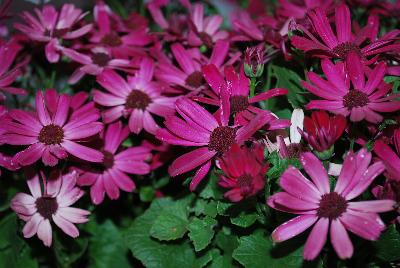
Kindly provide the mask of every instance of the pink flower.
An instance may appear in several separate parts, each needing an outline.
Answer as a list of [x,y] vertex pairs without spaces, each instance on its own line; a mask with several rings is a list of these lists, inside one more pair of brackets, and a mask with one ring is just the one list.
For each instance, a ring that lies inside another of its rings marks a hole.
[[324,10],[326,10],[332,5],[334,1],[332,0],[302,0],[298,1],[288,0],[279,0],[279,7],[276,12],[277,12],[277,15],[284,18],[288,18],[303,19],[307,13],[307,12],[316,8],[319,7]]
[[73,29],[83,18],[88,13],[82,13],[82,10],[76,8],[71,4],[64,4],[58,13],[53,6],[49,5],[44,6],[42,10],[35,9],[36,18],[28,12],[23,12],[21,16],[26,24],[17,23],[13,24],[15,28],[21,31],[28,36],[31,40],[47,43],[45,49],[46,57],[49,62],[58,62],[60,57],[59,51],[62,49],[61,42],[63,39],[70,40],[79,38],[92,30],[92,24],[87,24],[73,31]]
[[400,159],[398,155],[386,144],[381,140],[377,140],[374,144],[374,151],[383,162],[385,165],[387,173],[387,177],[390,179],[395,180],[400,182]]
[[136,147],[131,147],[125,150],[118,150],[121,144],[128,136],[130,132],[127,127],[123,127],[121,122],[116,122],[109,125],[103,135],[104,145],[101,151],[104,155],[102,163],[96,168],[93,164],[87,169],[76,168],[82,172],[79,177],[77,183],[81,186],[91,186],[90,194],[93,203],[97,205],[103,202],[106,192],[110,199],[114,200],[119,198],[120,193],[120,189],[127,192],[131,192],[136,188],[135,184],[127,174],[132,174],[143,175],[149,173],[150,165],[144,162],[152,157],[149,149],[142,146]]
[[[371,15],[368,21],[368,25],[354,35],[351,30],[351,22],[350,11],[347,5],[341,4],[336,8],[335,17],[336,35],[334,34],[323,8],[317,8],[309,12],[308,15],[313,28],[317,35],[312,34],[306,29],[300,25],[297,26],[301,29],[307,37],[293,36],[291,40],[292,44],[297,48],[306,52],[312,52],[312,55],[323,57],[336,57],[345,60],[350,51],[362,56],[363,59],[367,57],[400,50],[400,45],[394,43],[399,32],[398,30],[394,30],[386,34],[378,40],[377,36],[379,28],[379,20],[377,16]],[[371,42],[366,42],[368,40]]]
[[[176,110],[183,119],[176,116],[168,117],[164,124],[166,128],[160,129],[157,133],[157,138],[170,144],[174,145],[200,147],[179,157],[173,162],[169,168],[169,172],[171,176],[177,176],[199,167],[190,184],[190,189],[194,190],[199,183],[207,174],[215,157],[222,155],[228,151],[234,143],[241,144],[248,139],[259,129],[270,121],[275,119],[272,115],[266,114],[261,114],[255,117],[250,123],[243,127],[230,126],[228,125],[230,113],[225,113],[225,108],[221,109],[220,122],[211,114],[201,106],[187,98],[183,97],[176,101]],[[230,105],[222,102],[222,106]]]
[[24,166],[32,164],[41,158],[44,164],[50,166],[55,166],[59,159],[63,159],[67,157],[68,153],[78,158],[92,162],[101,162],[103,157],[102,153],[90,148],[77,143],[83,139],[94,135],[98,133],[102,130],[103,126],[102,122],[96,122],[100,117],[99,113],[92,102],[74,110],[71,106],[71,97],[65,95],[55,96],[51,96],[51,91],[47,91],[44,99],[41,90],[36,93],[36,113],[31,113],[20,110],[13,110],[8,113],[12,120],[3,122],[6,133],[1,138],[3,143],[14,145],[29,146],[26,149],[16,154],[13,161]]
[[195,4],[193,10],[190,17],[191,29],[188,34],[188,44],[192,46],[199,46],[204,45],[211,49],[217,40],[226,39],[229,34],[225,31],[218,31],[223,22],[223,17],[219,15],[215,15],[207,17],[204,17],[204,9],[202,4]]
[[75,186],[77,176],[76,171],[65,175],[55,174],[47,180],[42,176],[44,183],[44,192],[42,192],[38,174],[28,180],[27,182],[31,195],[24,193],[18,193],[11,201],[11,207],[18,215],[26,223],[22,231],[25,238],[30,238],[36,234],[43,242],[45,246],[50,247],[52,243],[52,231],[51,222],[53,222],[66,234],[74,238],[79,237],[79,231],[74,224],[88,222],[87,218],[90,212],[79,208],[69,207],[83,196],[84,192]]
[[21,67],[28,62],[25,60],[16,64],[10,70],[10,67],[14,61],[18,53],[22,48],[16,41],[12,39],[8,42],[0,45],[0,60],[1,58],[0,67],[0,90],[13,94],[21,94],[25,95],[26,91],[23,89],[10,86],[16,79],[17,77],[21,75]]
[[90,42],[97,46],[102,46],[108,48],[113,56],[117,58],[126,58],[127,56],[144,55],[142,47],[150,44],[153,40],[152,36],[148,32],[148,28],[139,28],[135,30],[132,30],[127,33],[121,33],[117,32],[118,28],[117,25],[112,24],[114,18],[117,22],[120,18],[115,19],[116,16],[111,12],[109,7],[101,2],[94,7],[95,20],[97,28],[92,31],[91,32]]
[[334,144],[341,136],[347,124],[346,120],[342,115],[329,116],[327,112],[323,111],[316,111],[312,113],[311,117],[305,117],[304,122],[304,131],[299,130],[302,136],[309,144],[312,148],[318,152],[323,152],[331,149]]
[[[255,114],[266,113],[272,115],[269,111],[261,109],[255,106],[258,102],[266,100],[276,96],[285,95],[289,92],[286,89],[280,88],[271,89],[267,91],[251,97],[249,97],[250,92],[249,88],[250,84],[249,80],[241,69],[240,73],[236,73],[233,66],[227,66],[224,68],[225,74],[225,80],[224,78],[215,65],[211,64],[203,67],[204,77],[216,95],[220,97],[221,101],[229,102],[230,111],[225,111],[223,112],[235,114],[235,124],[241,125],[245,125],[253,118]],[[270,122],[269,123],[270,130],[288,127],[289,123],[287,120],[281,120],[277,119]],[[209,100],[207,103],[219,106],[220,100]],[[197,99],[201,100],[203,99],[197,98]],[[227,105],[223,107],[228,107]]]
[[265,174],[268,169],[268,164],[264,163],[264,146],[258,144],[254,145],[254,148],[241,147],[235,143],[228,152],[220,159],[219,163],[224,174],[224,175],[220,177],[219,185],[230,190],[223,195],[233,202],[237,202],[243,199],[257,194],[261,190],[262,190],[265,184]]
[[154,120],[152,114],[164,117],[174,113],[174,106],[175,98],[164,97],[162,94],[162,87],[157,83],[153,81],[154,63],[150,58],[144,58],[140,65],[140,69],[134,77],[129,77],[127,82],[115,72],[111,70],[105,70],[102,74],[97,77],[97,82],[105,88],[110,93],[104,93],[95,89],[93,94],[95,102],[106,107],[113,107],[103,112],[103,119],[106,124],[114,121],[122,116],[129,117],[129,127],[131,131],[137,134],[141,132],[143,128],[151,134],[155,134],[159,127]]
[[[306,82],[302,83],[305,88],[315,95],[325,100],[312,100],[306,107],[309,109],[316,109],[327,110],[335,114],[340,114],[346,117],[350,115],[350,120],[354,122],[360,121],[364,119],[369,122],[374,123],[380,122],[384,118],[376,112],[392,112],[400,109],[400,102],[393,99],[398,98],[399,94],[394,94],[387,96],[391,89],[391,85],[384,83],[383,78],[386,72],[386,65],[382,62],[378,63],[371,71],[365,72],[363,63],[356,53],[352,52],[348,55],[346,62],[346,67],[340,62],[335,65],[330,60],[322,60],[322,68],[327,80],[321,78],[312,71],[307,74],[308,79],[314,84]],[[352,87],[350,87],[350,81],[351,79]],[[364,80],[367,76],[367,81]]]
[[73,84],[77,82],[86,74],[88,74],[96,76],[102,73],[103,69],[111,69],[122,70],[127,72],[131,72],[132,65],[130,61],[126,59],[114,58],[109,51],[109,50],[102,47],[95,47],[91,49],[90,54],[84,54],[68,48],[64,48],[62,51],[64,55],[77,62],[82,64],[83,66],[79,67],[71,76],[69,80],[68,79],[69,83]]
[[350,258],[353,254],[353,246],[349,237],[347,230],[367,240],[377,240],[385,226],[377,213],[393,210],[394,200],[350,201],[363,193],[376,177],[384,171],[384,165],[380,162],[376,162],[370,166],[371,154],[366,149],[362,149],[357,153],[349,152],[345,160],[334,190],[330,190],[329,177],[322,163],[310,152],[302,154],[300,160],[307,174],[311,177],[311,181],[302,175],[300,171],[291,166],[283,174],[280,179],[279,184],[284,191],[275,194],[268,199],[268,205],[273,208],[282,211],[299,215],[276,228],[272,234],[272,239],[276,242],[285,241],[303,232],[314,224],[305,245],[303,255],[305,260],[313,260],[318,256],[327,240],[329,230],[331,243],[340,259]]
[[171,50],[174,57],[178,64],[178,66],[167,58],[165,60],[161,59],[159,62],[156,74],[157,79],[173,86],[177,86],[192,91],[198,91],[204,87],[204,81],[201,67],[206,64],[214,64],[219,68],[223,65],[228,54],[229,46],[229,41],[218,41],[214,47],[211,56],[206,61],[202,60],[201,54],[198,48],[187,50],[180,44],[176,43],[171,46]]

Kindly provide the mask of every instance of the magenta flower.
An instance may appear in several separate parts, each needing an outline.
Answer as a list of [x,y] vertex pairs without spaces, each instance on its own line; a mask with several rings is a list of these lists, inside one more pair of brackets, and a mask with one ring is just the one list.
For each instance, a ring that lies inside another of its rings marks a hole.
[[266,180],[265,175],[268,169],[268,164],[264,162],[264,146],[258,144],[254,146],[254,148],[241,147],[235,143],[228,152],[220,159],[219,163],[224,174],[220,178],[219,185],[230,190],[225,193],[224,196],[233,202],[237,202],[245,198],[256,195],[260,191],[263,189]]
[[[322,68],[327,80],[321,78],[312,71],[307,74],[308,79],[314,84],[302,81],[303,86],[313,94],[325,100],[312,100],[306,107],[309,109],[316,109],[327,110],[335,114],[340,114],[346,117],[350,115],[350,120],[354,122],[360,121],[364,119],[369,122],[374,123],[380,122],[384,118],[376,112],[392,112],[400,109],[400,102],[395,100],[400,94],[394,94],[387,96],[391,89],[391,85],[384,83],[383,78],[386,72],[386,65],[382,62],[378,63],[373,69],[367,73],[364,70],[364,66],[359,56],[352,51],[347,58],[347,66],[340,62],[335,65],[330,60],[322,60]],[[351,88],[349,79],[350,78],[352,85]],[[367,81],[364,80],[367,76]]]
[[[157,138],[173,145],[201,147],[179,157],[173,162],[169,168],[169,172],[171,176],[177,176],[199,167],[190,184],[190,189],[194,190],[196,187],[207,174],[215,157],[220,156],[227,152],[231,147],[235,143],[241,144],[248,139],[258,130],[275,118],[268,114],[261,114],[256,116],[250,123],[243,127],[230,126],[228,125],[230,113],[223,112],[227,109],[221,109],[220,122],[211,114],[201,106],[187,98],[183,97],[176,101],[176,110],[183,119],[176,116],[168,117],[164,124],[166,128],[160,129],[157,133]],[[223,106],[230,104],[222,103]]]
[[308,143],[312,148],[318,152],[323,152],[331,149],[334,144],[341,136],[346,127],[347,123],[345,118],[341,115],[329,116],[328,112],[322,111],[314,111],[310,117],[305,117],[304,122],[304,126],[305,130],[298,129],[302,136]]
[[92,24],[87,24],[78,29],[72,30],[82,20],[87,13],[82,13],[82,10],[76,8],[71,4],[64,4],[58,13],[53,6],[49,5],[44,6],[42,10],[35,9],[36,18],[28,12],[23,12],[21,16],[26,24],[16,23],[15,22],[14,27],[24,33],[32,40],[46,43],[45,51],[47,60],[53,63],[58,62],[60,57],[59,50],[62,49],[61,43],[63,39],[70,40],[79,38],[92,30]]
[[26,90],[9,86],[14,82],[17,77],[21,75],[21,67],[28,62],[25,60],[16,64],[10,70],[10,67],[13,63],[18,53],[22,48],[15,40],[11,40],[8,42],[0,45],[0,60],[1,58],[0,67],[0,90],[6,92],[13,94],[26,94]]
[[109,125],[103,135],[104,145],[101,151],[104,155],[102,163],[97,167],[92,166],[87,169],[82,169],[78,168],[81,172],[77,182],[79,186],[91,186],[90,194],[92,202],[97,205],[103,202],[106,192],[110,199],[114,200],[119,198],[120,193],[120,189],[127,192],[131,192],[136,188],[135,184],[127,174],[132,174],[143,175],[149,173],[151,167],[144,161],[150,160],[151,156],[150,149],[141,146],[137,147],[131,147],[125,150],[119,151],[120,145],[128,136],[130,132],[127,127],[123,127],[121,122],[116,122]]
[[26,223],[22,231],[25,238],[29,238],[37,234],[38,238],[43,241],[45,246],[50,247],[52,243],[52,229],[51,222],[53,222],[66,234],[74,238],[79,237],[79,231],[74,224],[88,222],[87,218],[90,212],[82,209],[71,207],[70,206],[80,199],[84,193],[81,189],[75,187],[77,176],[76,171],[65,175],[57,174],[53,178],[45,179],[42,173],[42,178],[44,182],[44,192],[42,192],[38,173],[32,178],[27,181],[31,194],[19,193],[11,200],[11,207],[18,215]]
[[311,181],[302,175],[300,171],[291,166],[284,172],[280,179],[279,184],[284,191],[275,194],[269,198],[267,202],[270,207],[282,211],[299,215],[276,228],[272,234],[272,239],[276,242],[285,241],[303,232],[314,224],[305,245],[303,255],[305,260],[313,260],[318,256],[327,240],[329,230],[331,243],[340,259],[350,258],[353,254],[353,246],[349,237],[347,230],[367,240],[377,240],[385,226],[377,213],[393,210],[394,200],[350,201],[363,193],[376,177],[384,171],[384,165],[379,161],[370,165],[372,155],[365,148],[356,153],[350,152],[345,159],[334,190],[330,190],[329,177],[322,163],[311,152],[303,153],[300,158],[302,164],[307,174],[311,177]]
[[105,70],[102,74],[97,77],[97,82],[105,88],[110,93],[104,93],[95,89],[93,94],[95,102],[106,107],[113,107],[103,112],[103,119],[106,124],[114,121],[122,116],[129,117],[129,127],[131,131],[137,134],[141,132],[143,128],[151,134],[155,134],[159,127],[153,119],[152,114],[164,117],[174,113],[174,106],[175,98],[164,97],[162,94],[162,87],[157,83],[153,81],[154,63],[150,58],[144,58],[140,65],[140,69],[134,77],[129,77],[127,82],[115,72],[111,70]]
[[102,47],[95,47],[91,49],[91,54],[84,54],[68,48],[63,48],[62,53],[69,58],[83,65],[76,70],[71,76],[69,80],[68,79],[69,83],[73,84],[77,82],[86,74],[88,74],[96,76],[102,73],[103,69],[113,69],[126,71],[131,72],[132,65],[130,61],[126,59],[117,58],[113,58],[109,50]]
[[153,40],[152,36],[148,32],[148,28],[139,28],[128,33],[120,33],[116,31],[117,29],[116,25],[112,25],[112,19],[115,19],[108,6],[101,2],[94,7],[95,20],[97,27],[91,33],[90,42],[97,46],[102,46],[108,48],[113,56],[118,58],[122,58],[139,54],[143,55],[143,46],[150,44]]
[[201,52],[197,49],[186,50],[180,43],[176,43],[171,46],[171,50],[174,57],[178,64],[179,68],[172,62],[168,58],[164,60],[162,58],[159,62],[156,74],[157,79],[173,86],[177,86],[192,91],[199,91],[204,86],[205,82],[203,78],[202,66],[206,64],[213,64],[220,68],[224,63],[226,56],[227,58],[229,47],[229,42],[220,40],[216,43],[213,49],[211,57],[205,62],[201,59]]
[[218,31],[223,22],[223,17],[219,15],[215,15],[207,17],[204,17],[204,9],[202,4],[195,4],[190,19],[191,25],[191,29],[188,34],[188,44],[192,46],[199,46],[204,45],[209,48],[212,48],[216,41],[228,38],[228,31]]
[[[345,60],[350,51],[358,54],[364,59],[369,56],[373,56],[388,52],[400,51],[400,44],[394,44],[399,33],[399,30],[394,30],[377,39],[378,29],[375,27],[380,25],[377,17],[372,14],[368,21],[368,25],[358,32],[353,34],[351,29],[352,23],[350,15],[350,11],[347,5],[341,4],[335,9],[335,18],[336,36],[333,32],[332,28],[323,8],[318,8],[311,10],[308,14],[311,23],[314,30],[317,35],[313,34],[299,24],[298,27],[307,37],[293,36],[291,40],[292,44],[297,48],[306,52],[312,52],[313,55],[321,57],[336,57]],[[371,42],[366,42],[368,40]]]
[[381,140],[377,140],[374,144],[374,151],[382,161],[385,165],[387,173],[387,178],[392,179],[400,182],[400,159],[398,155],[386,144],[382,141]]
[[36,93],[36,113],[31,113],[20,110],[13,110],[8,113],[12,120],[3,122],[6,133],[2,135],[1,139],[3,143],[14,145],[29,146],[26,149],[16,154],[13,161],[24,166],[32,164],[41,158],[44,164],[50,166],[55,166],[59,159],[63,159],[67,157],[68,153],[78,158],[92,162],[100,162],[104,159],[102,153],[77,143],[83,139],[94,135],[98,133],[102,130],[103,126],[102,122],[96,122],[100,116],[98,111],[94,107],[94,103],[89,103],[75,110],[70,107],[71,97],[64,95],[57,96],[54,98],[46,91],[46,100],[44,99],[41,90]]
[[288,0],[279,0],[279,7],[276,12],[278,16],[289,19],[292,18],[298,19],[302,19],[306,16],[307,12],[316,8],[319,7],[324,10],[326,10],[332,5],[334,1],[332,0],[302,0],[298,1]]
[[[239,74],[235,72],[233,66],[227,66],[224,68],[225,74],[225,80],[224,78],[215,65],[211,64],[203,67],[204,77],[217,96],[220,96],[221,101],[229,102],[230,111],[223,111],[226,113],[230,113],[235,114],[235,124],[241,125],[245,125],[253,118],[255,114],[266,113],[272,115],[270,112],[256,107],[256,104],[261,101],[269,99],[276,96],[285,95],[288,93],[287,89],[277,88],[272,89],[249,98],[249,88],[250,82],[244,73],[242,68]],[[290,125],[288,120],[282,120],[275,118],[276,120],[271,121],[269,127],[270,130],[284,128]],[[207,103],[219,106],[220,100],[216,99],[217,100],[208,100]],[[203,99],[197,98],[197,99],[201,100]],[[227,105],[223,107],[228,107]]]

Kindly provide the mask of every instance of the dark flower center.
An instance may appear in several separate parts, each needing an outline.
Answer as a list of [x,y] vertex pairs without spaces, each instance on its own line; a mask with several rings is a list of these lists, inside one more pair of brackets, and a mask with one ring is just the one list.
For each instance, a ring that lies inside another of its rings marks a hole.
[[292,143],[287,146],[288,159],[295,159],[300,157],[300,155],[305,149],[303,145],[299,143]]
[[343,98],[343,105],[348,108],[351,109],[355,107],[362,107],[368,104],[369,101],[368,96],[367,94],[358,90],[350,90]]
[[197,35],[199,35],[199,37],[203,43],[207,48],[212,48],[213,46],[213,41],[211,36],[205,32],[201,32]]
[[216,151],[221,154],[229,150],[231,146],[235,143],[236,133],[237,129],[225,126],[220,126],[216,128],[215,128],[211,134],[210,137],[208,148],[210,151],[212,150]]
[[62,38],[68,31],[68,29],[66,28],[62,29],[53,29],[52,33],[49,29],[46,29],[44,35],[56,38]]
[[202,72],[198,71],[195,71],[187,77],[185,81],[186,85],[190,86],[191,87],[196,88],[200,87],[203,83],[203,76]]
[[103,37],[100,42],[104,44],[112,47],[116,47],[121,45],[122,43],[122,41],[118,34],[114,32],[111,32]]
[[104,165],[105,169],[109,169],[113,167],[114,163],[114,155],[110,152],[106,151],[102,151],[103,155],[103,167]]
[[56,200],[56,198],[50,197],[46,197],[45,196],[38,198],[35,203],[38,213],[46,219],[51,219],[52,215],[55,214],[58,208],[58,204]]
[[242,193],[247,194],[251,193],[251,192],[253,188],[253,183],[252,185],[253,178],[251,175],[247,174],[243,174],[243,175],[237,178],[237,186],[241,187]]
[[64,136],[64,132],[62,128],[61,127],[54,124],[49,124],[51,125],[44,126],[41,130],[38,137],[39,142],[49,145],[60,144],[63,140]]
[[330,192],[332,193],[325,194],[322,196],[319,204],[319,208],[317,209],[317,213],[318,217],[328,218],[331,220],[333,220],[341,216],[346,210],[348,205],[347,202],[342,196],[335,192]]
[[243,111],[247,109],[249,105],[248,99],[246,96],[242,96],[239,95],[235,96],[231,96],[230,99],[230,104],[232,113],[237,113]]
[[353,52],[357,53],[361,58],[362,54],[360,49],[358,46],[351,42],[346,42],[338,45],[334,48],[333,47],[332,52],[342,59],[346,59],[348,53]]
[[147,107],[152,101],[150,97],[145,93],[139,90],[134,89],[131,92],[128,96],[126,100],[125,107],[129,109],[138,109],[145,110]]
[[99,52],[101,53],[96,53],[92,55],[92,59],[93,63],[101,67],[106,67],[111,58],[105,53],[103,53]]

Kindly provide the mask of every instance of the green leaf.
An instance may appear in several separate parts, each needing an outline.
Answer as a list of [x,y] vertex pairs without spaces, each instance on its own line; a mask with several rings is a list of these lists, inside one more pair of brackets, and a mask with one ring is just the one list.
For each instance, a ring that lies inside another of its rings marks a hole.
[[153,187],[149,186],[145,186],[140,189],[139,196],[141,201],[144,202],[150,202],[154,199],[155,195],[155,189]]
[[232,205],[231,203],[222,202],[218,201],[217,204],[217,211],[218,215],[228,216],[229,215],[227,211]]
[[196,251],[199,251],[204,249],[211,241],[214,236],[214,229],[213,231],[214,226],[218,223],[215,219],[206,216],[204,219],[194,218],[188,226],[189,234],[189,236],[191,240],[192,241]]
[[233,253],[233,258],[247,268],[283,267],[286,268],[300,268],[303,262],[302,247],[294,249],[282,243],[275,247],[270,239],[265,237],[262,232],[257,232],[251,235],[242,237],[240,239],[238,248]]
[[305,92],[302,87],[300,81],[302,80],[299,75],[295,72],[291,70],[277,65],[273,65],[272,70],[277,81],[276,86],[278,88],[285,88],[289,91],[287,96],[289,102],[294,108],[298,108],[304,105],[307,101],[304,95]]
[[198,198],[193,208],[193,210],[196,216],[202,215],[206,215],[210,217],[215,218],[217,214],[217,202],[216,202],[212,200],[206,200],[199,198]]
[[201,184],[204,185],[199,194],[199,196],[205,199],[212,199],[217,200],[222,198],[223,194],[220,187],[219,187],[217,183],[218,181],[218,177],[216,174],[212,173],[210,174],[208,182],[206,179],[205,182]]
[[150,235],[162,241],[174,240],[183,237],[187,230],[188,221],[188,205],[192,198],[177,201],[170,207],[162,212],[157,218],[152,226],[150,230]]
[[389,226],[385,232],[381,235],[380,239],[376,242],[375,241],[375,245],[377,249],[377,257],[385,261],[391,262],[392,261],[399,260],[400,258],[400,235],[396,228],[394,224],[390,226]]
[[89,265],[90,268],[98,268],[119,267],[117,268],[131,267],[128,257],[128,250],[124,244],[122,236],[120,231],[111,220],[107,220],[101,224],[97,224],[93,221],[90,222],[91,226],[90,230],[91,234],[89,248],[89,258],[90,256]]
[[25,267],[34,268],[38,267],[38,263],[36,259],[34,259],[32,255],[31,250],[27,244],[19,235],[19,231],[17,223],[17,216],[13,213],[3,217],[0,222],[0,267],[15,268]]
[[255,213],[248,213],[244,211],[242,211],[239,215],[230,219],[231,223],[237,226],[244,228],[246,228],[250,226],[255,223],[258,217],[259,216]]
[[135,220],[128,230],[124,233],[124,239],[126,244],[136,258],[142,262],[145,267],[150,268],[169,268],[184,267],[197,268],[204,267],[212,258],[212,252],[196,255],[189,241],[186,240],[181,243],[174,243],[160,242],[150,237],[149,233],[152,226],[160,214],[174,206],[174,204],[181,201],[173,201],[168,198],[154,200],[148,210],[142,215],[136,218]]

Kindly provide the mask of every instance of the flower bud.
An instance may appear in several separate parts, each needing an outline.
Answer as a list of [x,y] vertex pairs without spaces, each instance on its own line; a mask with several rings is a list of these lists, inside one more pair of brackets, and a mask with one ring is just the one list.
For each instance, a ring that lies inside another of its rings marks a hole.
[[264,48],[262,44],[259,45],[254,47],[248,47],[246,50],[245,55],[244,70],[246,75],[250,78],[256,78],[261,76],[264,70]]

